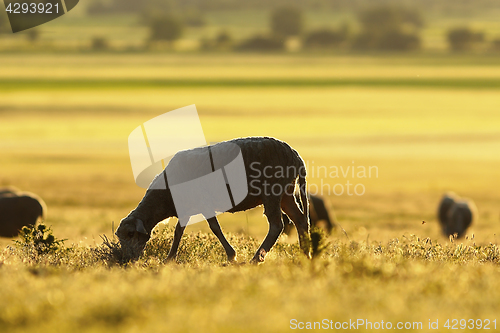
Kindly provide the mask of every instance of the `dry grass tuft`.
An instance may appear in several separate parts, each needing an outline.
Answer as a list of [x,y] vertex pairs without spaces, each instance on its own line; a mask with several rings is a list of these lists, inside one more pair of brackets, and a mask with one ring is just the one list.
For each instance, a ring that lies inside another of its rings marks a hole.
[[91,248],[91,250],[96,256],[98,260],[105,262],[108,266],[119,265],[124,264],[130,260],[126,260],[124,256],[120,243],[116,239],[111,240],[105,235],[100,235],[101,239],[104,240],[102,244],[94,248]]

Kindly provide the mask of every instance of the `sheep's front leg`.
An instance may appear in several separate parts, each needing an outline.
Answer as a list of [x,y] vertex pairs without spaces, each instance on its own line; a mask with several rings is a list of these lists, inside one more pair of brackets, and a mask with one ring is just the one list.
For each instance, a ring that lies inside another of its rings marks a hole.
[[[167,257],[167,261],[172,261],[176,256],[180,242],[181,239],[184,231],[186,227],[181,225],[181,220],[179,219],[175,229],[173,241],[169,253]],[[183,224],[187,226],[187,223]]]
[[263,262],[265,258],[265,255],[269,252],[276,242],[284,227],[282,219],[282,215],[280,207],[280,202],[281,198],[275,198],[268,203],[264,203],[264,214],[266,215],[269,225],[269,230],[267,235],[263,242],[255,254],[251,261],[251,262],[256,263]]
[[210,228],[212,231],[217,237],[223,246],[228,258],[228,261],[234,261],[236,256],[236,253],[234,249],[229,243],[223,234],[219,223],[216,217],[212,217],[206,220],[209,224]]

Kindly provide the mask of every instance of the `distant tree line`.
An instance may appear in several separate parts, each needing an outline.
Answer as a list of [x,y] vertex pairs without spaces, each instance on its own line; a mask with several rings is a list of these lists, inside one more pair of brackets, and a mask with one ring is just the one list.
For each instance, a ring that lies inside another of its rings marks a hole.
[[[313,30],[306,30],[304,7],[322,4],[342,3],[343,0],[333,1],[289,0],[285,1],[273,0],[272,4],[286,3],[286,5],[275,7],[270,11],[269,29],[268,33],[254,35],[242,41],[235,41],[228,30],[221,31],[213,38],[201,38],[200,49],[207,50],[274,51],[284,50],[291,39],[299,40],[303,49],[335,49],[369,51],[415,51],[421,48],[420,33],[425,24],[420,11],[414,7],[395,5],[388,5],[388,3],[406,3],[406,0],[371,0],[371,4],[382,3],[357,12],[359,31],[353,32],[348,23],[342,24],[336,28],[324,27]],[[182,36],[186,26],[203,26],[206,22],[202,14],[205,9],[234,4],[233,0],[208,0],[204,1],[194,0],[145,0],[141,1],[121,0],[95,1],[89,10],[99,12],[109,12],[118,11],[139,13],[143,24],[149,28],[149,43],[164,42],[170,45]],[[466,27],[458,27],[450,30],[446,35],[450,50],[457,52],[489,49],[500,51],[500,39],[493,41],[490,46],[486,46],[486,40],[483,33],[471,30]],[[95,50],[108,48],[106,41],[95,39],[92,44]],[[251,5],[261,4],[270,3],[256,0]],[[414,0],[413,3],[426,3],[427,0]],[[476,0],[484,4],[492,3],[488,0]],[[351,0],[361,5],[364,0]],[[462,0],[454,0],[460,3],[469,3]],[[445,3],[443,0],[435,1]]]
[[405,51],[419,49],[421,44],[419,32],[423,25],[423,19],[421,15],[418,11],[401,7],[385,6],[381,6],[360,12],[359,18],[362,28],[362,32],[354,38],[353,45],[353,49],[370,50],[382,50]]
[[485,40],[484,33],[474,31],[466,27],[459,27],[450,30],[447,35],[447,37],[451,50],[458,52],[465,51],[469,51],[477,49],[481,47]]
[[333,49],[337,48],[352,49],[367,51],[371,50],[388,51],[408,51],[420,49],[419,31],[423,26],[423,20],[419,12],[401,7],[381,6],[366,10],[359,13],[358,17],[362,31],[354,35],[346,22],[336,29],[325,27],[306,32],[302,10],[296,7],[286,6],[275,9],[272,13],[270,19],[270,33],[266,35],[260,35],[252,37],[240,44],[236,49],[262,51],[284,49],[287,40],[291,37],[300,38],[303,49]]
[[[205,50],[275,51],[283,50],[286,46],[286,42],[292,37],[300,38],[303,49],[348,49],[364,51],[413,51],[421,48],[420,30],[424,27],[424,20],[418,10],[395,6],[378,6],[359,12],[358,18],[361,28],[360,32],[353,34],[348,24],[344,23],[336,29],[325,27],[306,32],[303,12],[300,8],[287,5],[275,9],[271,12],[269,26],[269,33],[256,35],[236,44],[228,31],[222,31],[212,39],[203,38],[200,42],[201,48]],[[156,10],[150,16],[146,15],[144,19],[150,29],[150,41],[157,41],[163,40],[171,43],[182,36],[183,28],[183,23],[182,19],[166,12]],[[456,52],[480,50],[485,48],[485,38],[483,33],[473,31],[465,27],[458,27],[450,30],[446,36],[451,50]],[[495,40],[489,49],[500,50],[500,40]]]
[[439,11],[448,13],[452,12],[459,13],[469,13],[472,11],[478,11],[498,8],[498,0],[385,0],[254,0],[250,1],[232,0],[143,0],[139,1],[135,0],[94,0],[89,7],[89,11],[93,13],[114,12],[138,12],[152,6],[158,6],[169,7],[170,9],[195,8],[200,11],[213,10],[238,9],[258,9],[271,10],[275,8],[286,6],[292,6],[304,9],[341,9],[353,11],[372,6],[388,5],[393,6],[416,7],[430,11]]

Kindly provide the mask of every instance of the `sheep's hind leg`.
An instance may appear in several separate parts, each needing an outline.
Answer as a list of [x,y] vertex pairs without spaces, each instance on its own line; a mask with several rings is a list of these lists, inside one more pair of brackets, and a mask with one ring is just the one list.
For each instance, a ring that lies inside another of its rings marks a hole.
[[222,231],[219,223],[216,217],[212,217],[206,220],[209,224],[210,228],[212,231],[217,237],[221,243],[227,255],[228,261],[230,262],[234,261],[236,256],[236,252],[232,246],[229,243],[225,237]]
[[288,215],[295,225],[296,227],[299,238],[299,245],[308,258],[310,256],[310,246],[309,227],[309,223],[306,212],[302,213],[297,205],[298,205],[293,196],[285,194],[281,202],[281,207],[286,214]]
[[280,202],[281,198],[277,197],[268,202],[264,203],[264,213],[268,220],[269,226],[269,230],[267,235],[263,242],[254,256],[250,262],[256,263],[263,262],[265,258],[265,255],[269,252],[276,242],[284,227],[282,219],[282,215],[279,202]]
[[173,241],[168,255],[167,257],[167,261],[172,261],[176,256],[180,242],[181,239],[184,231],[186,227],[187,223],[182,226],[180,218],[175,229]]

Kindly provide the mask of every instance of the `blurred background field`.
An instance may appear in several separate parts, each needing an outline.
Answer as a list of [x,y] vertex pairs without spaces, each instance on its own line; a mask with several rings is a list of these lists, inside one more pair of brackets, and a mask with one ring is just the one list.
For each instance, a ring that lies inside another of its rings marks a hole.
[[[213,1],[199,2],[145,1],[164,16],[181,22],[183,32],[172,39],[154,39],[153,18],[146,7],[125,9],[139,2],[123,1],[123,8],[116,9],[118,1],[80,3],[71,13],[36,29],[38,33],[0,34],[0,187],[12,185],[38,194],[48,203],[47,221],[58,239],[67,239],[66,245],[76,244],[82,253],[101,243],[100,235],[112,236],[112,228],[137,205],[145,191],[134,184],[126,140],[133,129],[149,119],[182,106],[196,104],[208,143],[240,137],[262,135],[280,138],[299,151],[309,167],[309,189],[324,189],[323,196],[345,233],[337,228],[328,240],[332,243],[321,260],[311,265],[299,258],[295,236],[281,238],[263,267],[223,267],[223,253],[204,222],[190,226],[181,248],[181,265],[163,265],[161,250],[126,268],[93,266],[76,255],[38,260],[13,256],[11,239],[1,239],[0,272],[1,305],[0,328],[12,331],[53,330],[56,322],[61,332],[73,329],[93,331],[164,331],[167,326],[174,331],[223,331],[288,330],[288,321],[294,316],[303,321],[329,317],[344,321],[355,315],[379,319],[427,321],[427,317],[451,318],[494,316],[498,307],[498,263],[500,135],[500,59],[496,40],[500,39],[499,6],[495,1],[403,1],[370,2],[362,1],[256,1],[251,4]],[[441,234],[435,213],[442,193],[452,190],[475,201],[480,216],[467,233],[467,239],[451,242]],[[261,207],[247,212],[220,215],[221,225],[246,260],[268,230]],[[300,13],[304,24],[299,34],[275,37],[269,19],[278,8],[292,4]],[[376,7],[397,22],[361,48],[355,42],[365,33],[361,16]],[[353,177],[351,173],[334,178],[319,174],[319,167],[376,167],[378,173],[369,178]],[[343,41],[312,47],[305,43],[311,31],[322,28],[340,34],[348,26]],[[392,29],[412,42],[395,45],[377,44]],[[264,36],[271,49],[241,47],[255,36]],[[364,195],[347,195],[346,182],[363,185]],[[400,19],[404,12],[422,18],[422,26]],[[455,29],[462,33],[460,42],[452,44],[448,35]],[[337,184],[344,186],[342,196],[327,190]],[[201,260],[194,257],[200,248],[204,251]]]
[[[394,56],[390,57],[316,57],[292,55],[237,56],[223,55],[125,55],[30,55],[2,55],[2,64],[7,67],[1,72],[2,156],[2,185],[13,185],[41,194],[49,206],[48,220],[62,236],[76,242],[85,238],[91,242],[101,233],[111,233],[112,220],[117,224],[139,201],[145,191],[134,184],[128,155],[127,138],[132,129],[150,118],[185,105],[196,103],[208,143],[242,136],[267,135],[285,140],[298,150],[311,168],[309,182],[322,188],[343,227],[350,233],[362,228],[375,239],[386,240],[407,231],[423,236],[440,237],[435,215],[439,196],[450,189],[476,200],[480,213],[480,222],[473,227],[477,239],[486,242],[494,241],[500,214],[496,193],[500,123],[498,89],[500,67],[493,58],[489,65],[473,64],[473,57],[443,59]],[[268,226],[258,211],[221,217],[227,230],[248,232],[262,237]],[[378,177],[360,178],[340,174],[338,179],[317,171],[320,166],[332,167],[378,167]],[[336,195],[323,184],[346,186],[348,179],[354,185],[361,183],[367,189],[363,196]]]

